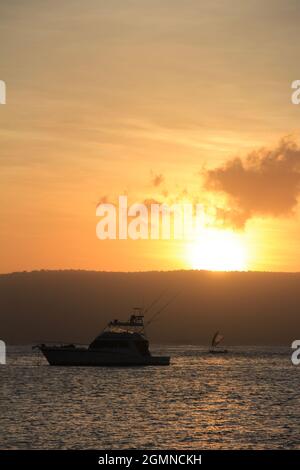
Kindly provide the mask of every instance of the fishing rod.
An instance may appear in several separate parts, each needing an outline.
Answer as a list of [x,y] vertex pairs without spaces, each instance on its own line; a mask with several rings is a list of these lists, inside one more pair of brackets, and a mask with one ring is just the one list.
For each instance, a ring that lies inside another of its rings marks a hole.
[[160,301],[162,297],[166,294],[167,290],[166,288],[150,305],[150,306],[143,311],[143,314],[146,315],[154,306],[155,305]]
[[164,310],[172,303],[179,294],[175,294],[172,298],[157,311],[150,319],[146,324],[145,327],[152,323],[163,311]]

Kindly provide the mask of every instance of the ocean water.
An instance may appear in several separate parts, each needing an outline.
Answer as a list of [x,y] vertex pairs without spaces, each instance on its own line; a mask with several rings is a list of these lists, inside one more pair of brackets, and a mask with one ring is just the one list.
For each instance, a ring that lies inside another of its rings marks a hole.
[[66,368],[50,367],[38,352],[32,352],[29,347],[9,348],[8,353],[8,364],[0,367],[0,449],[231,449],[300,449],[300,366],[293,366],[291,362],[291,350],[282,348],[234,347],[229,354],[222,356],[208,355],[204,347],[190,346],[156,346],[151,348],[154,353],[172,355],[172,365],[167,367],[125,368]]

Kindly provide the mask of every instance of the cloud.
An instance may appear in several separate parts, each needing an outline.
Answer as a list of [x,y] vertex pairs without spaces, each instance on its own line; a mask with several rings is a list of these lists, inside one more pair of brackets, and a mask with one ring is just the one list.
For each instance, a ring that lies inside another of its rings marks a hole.
[[144,200],[143,203],[147,208],[147,209],[151,209],[151,206],[154,204],[158,204],[158,205],[162,204],[162,202],[157,200],[158,199],[152,198],[148,198]]
[[100,197],[98,202],[97,203],[97,207],[102,204],[104,204],[109,203],[109,199],[107,195],[104,195]]
[[204,171],[205,189],[209,191],[223,193],[227,196],[229,209],[217,209],[216,216],[223,219],[224,223],[239,228],[244,227],[247,221],[256,216],[268,216],[277,217],[291,215],[297,204],[297,199],[300,193],[300,148],[292,138],[283,138],[274,149],[262,148],[247,155],[245,159],[235,158],[228,161],[225,165],[209,170]]
[[152,177],[152,182],[153,186],[157,187],[161,185],[165,180],[164,176],[161,174],[153,174]]
[[[300,147],[292,137],[285,137],[273,148],[262,148],[250,153],[243,159],[239,157],[230,159],[224,164],[215,168],[202,170],[201,174],[204,178],[204,191],[195,194],[186,188],[176,185],[171,192],[162,184],[165,180],[164,175],[151,172],[153,187],[159,187],[159,194],[145,194],[143,202],[149,210],[151,204],[166,204],[171,205],[187,200],[195,205],[200,203],[204,206],[208,222],[212,226],[222,228],[230,228],[240,230],[244,228],[248,220],[255,217],[280,217],[293,215],[300,195]],[[211,197],[212,193],[219,193],[225,196],[223,203],[215,203],[216,199]],[[103,196],[99,203],[108,202],[108,196]]]

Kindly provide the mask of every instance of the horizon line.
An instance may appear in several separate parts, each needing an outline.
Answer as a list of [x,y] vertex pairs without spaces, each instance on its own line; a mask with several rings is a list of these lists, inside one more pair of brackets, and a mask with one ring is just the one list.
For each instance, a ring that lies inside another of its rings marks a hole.
[[38,269],[6,272],[0,273],[0,276],[6,276],[13,275],[22,274],[51,273],[76,272],[94,273],[105,274],[136,274],[159,273],[172,273],[185,272],[221,274],[239,273],[242,274],[290,274],[294,275],[296,274],[300,274],[300,271],[284,271],[250,270],[217,270],[195,269],[175,269],[159,270],[155,269],[151,270],[135,270],[131,271],[107,270],[100,270],[80,268],[71,268],[53,269],[42,268]]

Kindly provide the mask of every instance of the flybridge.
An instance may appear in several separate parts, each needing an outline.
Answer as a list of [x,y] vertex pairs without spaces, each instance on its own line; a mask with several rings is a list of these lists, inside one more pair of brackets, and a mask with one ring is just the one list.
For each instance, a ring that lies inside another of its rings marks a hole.
[[140,307],[134,307],[134,312],[130,317],[128,321],[121,321],[117,319],[110,321],[104,331],[107,330],[111,331],[118,330],[124,330],[128,332],[137,332],[144,333],[145,327],[152,323],[173,301],[178,295],[175,295],[158,309],[154,313],[146,323],[144,323],[144,318],[147,313],[160,301],[162,296],[160,296],[152,302],[152,303],[148,308],[144,309]]
[[127,329],[133,329],[137,327],[138,328],[144,329],[144,315],[141,313],[142,311],[141,307],[137,309],[134,310],[138,310],[138,314],[135,314],[135,313],[131,315],[129,320],[127,321],[121,321],[117,319],[116,319],[112,321],[108,324],[109,329],[119,328],[119,327]]

